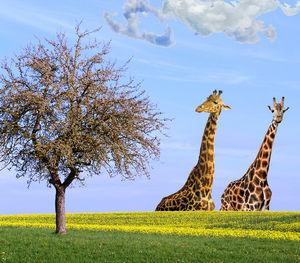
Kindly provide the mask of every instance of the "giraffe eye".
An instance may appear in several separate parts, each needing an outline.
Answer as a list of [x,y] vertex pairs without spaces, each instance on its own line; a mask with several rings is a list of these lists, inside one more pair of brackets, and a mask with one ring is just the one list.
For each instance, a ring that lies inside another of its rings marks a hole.
[[215,101],[213,101],[214,104],[219,104]]

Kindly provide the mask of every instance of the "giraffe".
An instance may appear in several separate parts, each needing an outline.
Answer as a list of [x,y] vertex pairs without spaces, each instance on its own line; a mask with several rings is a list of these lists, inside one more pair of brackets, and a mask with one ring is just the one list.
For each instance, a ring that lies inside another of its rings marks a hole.
[[156,211],[168,211],[191,210],[214,210],[215,205],[211,197],[211,190],[213,182],[214,172],[214,141],[218,118],[221,112],[222,108],[229,110],[229,106],[225,105],[220,97],[223,91],[219,91],[218,96],[216,90],[209,96],[205,102],[196,108],[197,113],[205,112],[210,113],[203,135],[198,162],[191,172],[184,186],[180,190],[175,193],[163,198],[156,208]]
[[282,97],[281,103],[276,103],[276,99],[273,97],[273,109],[269,105],[268,107],[273,114],[273,118],[271,123],[265,136],[256,158],[242,178],[232,182],[228,185],[221,197],[221,211],[233,210],[234,211],[268,211],[272,193],[268,185],[267,178],[270,163],[272,148],[275,137],[277,131],[278,125],[283,119],[284,112],[290,108],[284,108],[284,97]]

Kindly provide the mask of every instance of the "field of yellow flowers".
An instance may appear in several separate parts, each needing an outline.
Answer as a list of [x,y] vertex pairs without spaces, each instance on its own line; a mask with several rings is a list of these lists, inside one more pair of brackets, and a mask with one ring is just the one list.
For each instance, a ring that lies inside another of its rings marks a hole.
[[[99,231],[115,231],[173,235],[200,236],[254,238],[260,239],[287,240],[300,241],[300,212],[223,212],[215,211],[213,212],[139,212],[117,213],[88,213],[66,214],[67,229],[77,229]],[[0,226],[18,226],[40,228],[51,228],[55,229],[55,215],[12,215],[8,216],[0,216]]]

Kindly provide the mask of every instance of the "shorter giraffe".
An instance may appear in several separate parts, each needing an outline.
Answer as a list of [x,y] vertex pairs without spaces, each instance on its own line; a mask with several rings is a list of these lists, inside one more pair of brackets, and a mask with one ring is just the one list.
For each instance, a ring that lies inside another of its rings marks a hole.
[[221,198],[221,211],[226,211],[230,210],[235,211],[262,211],[269,210],[269,205],[272,193],[268,185],[267,178],[271,156],[272,148],[278,125],[282,121],[284,112],[290,108],[284,108],[284,98],[283,96],[281,103],[276,103],[275,97],[273,100],[273,109],[269,105],[268,108],[273,112],[273,118],[256,158],[244,176],[240,179],[230,183],[225,190]]
[[184,186],[177,192],[163,198],[156,208],[156,211],[178,211],[197,210],[210,211],[214,210],[215,206],[211,196],[211,193],[214,176],[214,142],[218,119],[222,109],[230,110],[230,107],[224,104],[221,98],[222,91],[220,91],[218,95],[216,90],[209,96],[205,102],[196,108],[196,112],[206,112],[210,114],[205,127],[202,140],[198,162],[191,172]]

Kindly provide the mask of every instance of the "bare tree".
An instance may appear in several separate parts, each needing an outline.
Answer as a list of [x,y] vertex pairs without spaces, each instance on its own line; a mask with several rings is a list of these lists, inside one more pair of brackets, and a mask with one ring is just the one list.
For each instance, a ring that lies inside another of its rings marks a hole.
[[145,94],[140,85],[131,78],[126,78],[127,63],[120,67],[108,60],[106,56],[109,52],[109,43],[103,43],[96,40],[87,41],[86,36],[99,31],[81,31],[79,24],[76,28],[76,41],[69,41],[64,33],[57,33],[56,38],[52,40],[46,39],[29,45],[9,61],[3,60],[0,76],[0,160],[5,167],[16,168],[18,177],[28,176],[28,184],[34,181],[46,180],[49,186],[53,185],[56,191],[55,205],[56,213],[56,233],[66,233],[65,220],[65,192],[67,187],[76,180],[83,181],[87,175],[99,174],[106,171],[110,176],[120,174],[122,178],[134,179],[136,175],[144,174],[149,177],[149,161],[159,157],[159,135],[164,134],[166,120]]

